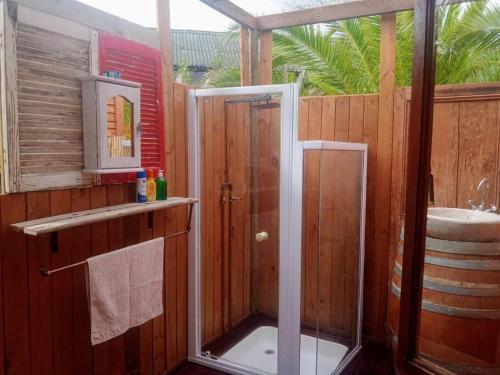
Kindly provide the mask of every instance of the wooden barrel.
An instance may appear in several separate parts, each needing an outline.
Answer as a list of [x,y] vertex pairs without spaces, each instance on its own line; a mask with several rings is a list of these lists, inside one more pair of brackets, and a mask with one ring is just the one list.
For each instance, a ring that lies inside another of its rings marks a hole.
[[[481,243],[475,242],[458,242],[426,237],[426,247],[420,332],[418,344],[420,354],[452,372],[463,374],[500,374],[500,242]],[[403,247],[403,229],[394,265],[389,305],[389,318],[390,328],[393,334],[393,342],[397,341],[397,332],[399,325],[399,303],[401,283]]]

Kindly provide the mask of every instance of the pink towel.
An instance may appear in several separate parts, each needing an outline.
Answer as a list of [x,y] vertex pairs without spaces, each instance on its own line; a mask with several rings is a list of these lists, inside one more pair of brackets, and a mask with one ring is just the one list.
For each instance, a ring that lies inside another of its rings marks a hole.
[[130,328],[141,324],[163,313],[163,268],[164,238],[160,238],[93,257],[88,259],[87,276],[87,284],[91,326],[91,341],[93,345],[103,342],[120,335]]

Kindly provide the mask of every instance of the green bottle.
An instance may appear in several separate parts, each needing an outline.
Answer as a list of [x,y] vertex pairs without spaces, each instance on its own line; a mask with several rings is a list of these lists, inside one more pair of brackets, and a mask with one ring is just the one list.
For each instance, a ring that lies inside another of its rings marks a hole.
[[167,198],[167,182],[163,175],[163,171],[159,169],[158,176],[155,181],[156,183],[156,199],[159,200],[166,200]]

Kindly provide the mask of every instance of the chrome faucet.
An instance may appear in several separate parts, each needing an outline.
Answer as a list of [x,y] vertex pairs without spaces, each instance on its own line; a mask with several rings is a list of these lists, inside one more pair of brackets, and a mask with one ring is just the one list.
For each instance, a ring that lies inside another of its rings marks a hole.
[[488,192],[490,188],[490,184],[488,178],[483,178],[479,183],[476,189],[476,190],[479,194],[480,198],[480,202],[479,206],[476,206],[473,201],[474,200],[468,200],[468,204],[470,205],[473,210],[496,213],[497,209],[497,207],[493,204],[492,203],[488,209],[486,206],[486,199]]

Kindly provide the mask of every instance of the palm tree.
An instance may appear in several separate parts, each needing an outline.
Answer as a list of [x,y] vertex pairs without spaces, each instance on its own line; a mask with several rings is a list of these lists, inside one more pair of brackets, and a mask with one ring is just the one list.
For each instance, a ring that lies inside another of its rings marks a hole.
[[[379,67],[380,16],[373,16],[332,22],[327,24],[302,26],[276,30],[273,33],[273,78],[276,83],[293,80],[297,75],[285,73],[302,71],[302,95],[324,95],[373,93],[378,91]],[[438,29],[436,84],[452,84],[478,82],[500,81],[500,5],[498,1],[485,0],[468,3],[444,6],[439,9],[437,28]],[[396,81],[398,86],[411,86],[413,31],[413,12],[402,12],[397,15],[397,48]],[[237,70],[224,73],[217,69],[208,75],[207,83],[211,86],[227,86],[226,79],[230,76],[233,84],[239,82],[239,74]],[[232,37],[237,33],[233,28]]]
[[[479,1],[442,7],[439,10],[437,25],[436,84],[451,84],[500,81],[500,2],[494,1]],[[397,81],[400,86],[409,86],[411,81],[412,46],[413,34],[413,12],[405,12],[398,16],[398,39]]]

